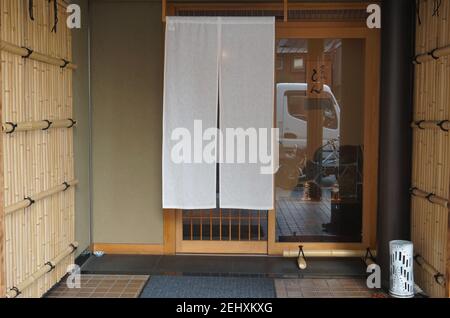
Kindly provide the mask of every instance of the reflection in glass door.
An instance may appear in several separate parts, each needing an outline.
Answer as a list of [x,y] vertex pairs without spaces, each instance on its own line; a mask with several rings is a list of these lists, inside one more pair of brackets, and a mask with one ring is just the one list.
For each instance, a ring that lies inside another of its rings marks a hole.
[[283,242],[362,242],[362,207],[364,114],[364,53],[365,39],[277,39],[276,82],[276,108],[277,126],[280,130],[280,168],[276,176],[276,241]]

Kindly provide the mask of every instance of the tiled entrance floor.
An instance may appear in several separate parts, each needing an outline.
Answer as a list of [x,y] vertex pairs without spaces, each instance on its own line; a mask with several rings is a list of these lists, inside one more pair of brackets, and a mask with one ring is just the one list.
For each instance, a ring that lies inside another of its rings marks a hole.
[[[266,297],[287,298],[383,298],[388,297],[380,290],[369,290],[366,286],[365,279],[357,278],[316,278],[294,279],[275,279],[263,278],[194,276],[190,277],[186,276],[157,276],[149,280],[149,276],[141,275],[81,275],[81,289],[69,289],[64,281],[55,286],[45,297],[50,298],[136,298],[140,297],[149,298],[172,298],[207,297],[211,296],[228,298],[229,297],[238,298],[242,297],[247,298],[253,295],[255,291],[249,292],[249,281],[258,285],[258,292]],[[224,288],[224,284],[207,284],[218,280],[231,282],[237,290],[231,289],[232,293]],[[168,281],[162,285],[157,283],[162,279]],[[141,291],[146,285],[144,293]],[[191,289],[196,290],[193,295]]]
[[366,280],[357,278],[334,278],[332,279],[277,279],[274,281],[277,298],[382,298],[387,297],[381,290],[369,290],[366,285]]
[[[198,283],[198,288],[208,295],[224,294],[224,287],[219,284],[207,284],[211,280],[227,278],[227,282],[246,285],[246,279],[265,287],[270,286],[271,293],[278,298],[340,298],[385,297],[382,292],[367,289],[365,267],[362,259],[309,259],[307,270],[301,271],[297,268],[296,260],[276,257],[262,257],[238,256],[234,257],[218,256],[179,256],[135,255],[105,255],[101,257],[91,256],[87,262],[82,265],[81,289],[69,289],[64,280],[47,293],[46,297],[57,298],[121,298],[154,297],[159,296],[173,298],[181,296],[186,297],[183,293],[183,289],[187,285],[192,289],[194,283]],[[251,296],[246,290],[247,286],[232,293],[233,297]],[[157,284],[162,279],[170,280],[173,284],[169,286],[165,284]],[[160,292],[164,288],[164,295]]]
[[95,275],[81,274],[81,288],[68,288],[65,280],[62,281],[49,291],[45,297],[52,298],[137,298],[148,280],[149,276],[143,275]]

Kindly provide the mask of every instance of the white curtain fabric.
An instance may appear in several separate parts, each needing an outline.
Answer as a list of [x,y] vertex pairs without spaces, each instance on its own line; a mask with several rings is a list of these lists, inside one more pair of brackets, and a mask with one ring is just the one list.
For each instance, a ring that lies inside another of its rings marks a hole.
[[[203,128],[217,127],[218,75],[218,53],[219,47],[218,26],[216,18],[207,18],[167,17],[166,21],[164,94],[163,125],[163,208],[168,209],[208,209],[216,207],[216,163],[195,162],[194,153],[194,147],[204,146],[198,143],[194,146],[194,120],[201,120]],[[192,138],[191,163],[179,163],[173,161],[172,153],[179,140],[172,140],[172,134],[177,127],[187,129],[191,134]]]
[[[217,207],[216,192],[216,164],[195,161],[196,147],[205,147],[211,141],[205,141],[199,144],[192,139],[192,163],[174,163],[172,154],[179,141],[172,138],[175,128],[184,128],[194,136],[194,120],[202,120],[202,129],[217,127],[218,109],[218,99],[220,107],[219,126],[224,136],[224,145],[227,145],[227,128],[257,129],[266,128],[269,135],[265,137],[270,141],[270,130],[273,125],[274,81],[274,49],[275,33],[274,18],[200,17],[168,17],[166,21],[165,75],[163,129],[163,208],[168,209],[209,209]],[[219,164],[220,178],[220,207],[227,208],[264,210],[273,209],[273,175],[261,173],[262,164],[259,159],[256,163],[249,163],[249,145],[248,140],[245,146],[247,157],[245,163],[238,163],[236,154],[233,163],[228,162],[229,149],[225,149],[221,154],[223,162]],[[239,143],[236,139],[234,152]],[[212,139],[218,143],[217,135]]]
[[[265,138],[269,147],[271,146],[271,129],[274,125],[274,68],[275,34],[274,18],[270,17],[254,18],[222,18],[221,41],[221,48],[222,52],[220,68],[220,127],[225,132],[227,128],[241,128],[251,136],[254,131],[258,132],[256,142],[258,147],[249,148],[249,140],[255,137],[248,137],[245,146],[245,163],[239,163],[237,158],[238,140],[234,139],[234,153],[235,163],[229,163],[227,157],[230,147],[224,147],[224,156],[225,163],[220,165],[220,204],[221,208],[268,210],[274,209],[273,174],[262,174],[262,167],[268,165],[261,162],[262,157],[260,152],[265,150],[260,148],[260,141]],[[251,162],[251,152],[258,151],[256,161]],[[224,133],[225,144],[229,144],[230,135]],[[266,135],[260,133],[260,128],[265,129]],[[270,147],[266,153],[272,152]]]

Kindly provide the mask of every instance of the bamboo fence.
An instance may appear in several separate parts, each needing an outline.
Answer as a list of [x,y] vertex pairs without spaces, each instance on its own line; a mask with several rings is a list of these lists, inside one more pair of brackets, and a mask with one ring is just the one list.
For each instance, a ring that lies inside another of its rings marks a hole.
[[[416,281],[431,297],[449,297],[448,275],[449,257],[448,253],[449,243],[449,210],[448,201],[450,197],[450,144],[448,119],[450,121],[450,58],[449,54],[450,38],[450,1],[442,1],[438,11],[436,11],[436,1],[430,0],[421,0],[420,10],[418,13],[416,39],[415,80],[415,97],[413,132],[413,150],[412,207],[412,238],[415,248],[416,258],[415,275]],[[435,273],[444,273],[438,279]]]
[[56,32],[51,31],[55,21],[53,3],[46,0],[33,0],[34,22],[30,19],[28,9],[29,0],[1,0],[0,4],[1,96],[4,190],[4,253],[5,281],[1,293],[9,297],[40,297],[65,275],[68,265],[73,264],[74,234],[74,188],[70,185],[75,185],[73,154],[73,136],[72,121],[72,70],[77,67],[71,63],[71,31],[65,26],[66,10],[62,0],[58,0],[58,23]]

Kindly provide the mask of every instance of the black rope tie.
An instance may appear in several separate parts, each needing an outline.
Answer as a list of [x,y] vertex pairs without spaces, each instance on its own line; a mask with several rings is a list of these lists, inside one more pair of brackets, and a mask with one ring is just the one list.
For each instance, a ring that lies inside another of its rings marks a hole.
[[431,52],[427,53],[435,60],[439,60],[439,57],[435,55],[435,53],[438,49],[437,47],[435,50],[434,48]]
[[77,250],[78,247],[76,246],[72,243],[68,245],[71,247],[72,247],[73,251],[72,252],[76,250]]
[[425,130],[424,126],[423,128],[422,125],[425,121],[423,120],[419,121],[416,122],[417,127],[421,130]]
[[410,194],[415,197],[416,197],[416,194],[413,192],[416,190],[418,190],[418,188],[414,187],[410,189]]
[[52,272],[56,267],[57,266],[52,263],[53,262],[48,261],[50,262],[47,262],[43,265],[47,265],[51,267],[50,268],[47,272],[48,273]]
[[[51,30],[51,32],[57,33],[58,16],[58,7],[57,0],[53,0],[54,6],[53,4],[54,12],[54,24]],[[51,2],[51,0],[48,1]]]
[[437,284],[441,285],[440,279],[444,279],[445,278],[443,274],[441,273],[436,273],[438,274],[434,275],[434,278]]
[[[441,285],[440,279],[445,279],[445,277],[442,273],[438,272],[433,276],[437,284]],[[417,260],[420,258],[424,259],[423,258],[420,254],[418,254],[414,256],[414,261],[418,263],[422,268],[424,266]],[[426,264],[425,260],[424,261]]]
[[42,120],[47,123],[47,127],[46,127],[41,130],[45,131],[50,129],[53,123],[51,121],[47,120]]
[[432,200],[433,197],[435,197],[435,194],[433,193],[428,194],[425,198],[426,199],[431,203],[434,203]]
[[419,55],[418,55],[414,57],[413,63],[417,65],[421,65],[422,64],[418,59]]
[[434,0],[434,6],[433,15],[431,16],[435,16],[439,17],[440,13],[440,9],[442,4],[442,0]]
[[449,129],[447,129],[443,126],[446,124],[450,123],[450,121],[446,120],[442,120],[444,121],[439,122],[437,125],[441,130],[445,132],[449,132]]
[[35,205],[35,200],[31,199],[33,198],[27,197],[23,199],[29,201],[29,205],[26,207],[31,207],[34,203]]
[[30,57],[33,53],[34,51],[31,49],[27,47],[22,47],[22,48],[27,50],[27,54],[22,56],[22,58],[26,59],[30,58]]
[[67,119],[72,123],[67,127],[69,129],[74,127],[75,126],[77,122],[71,118]]
[[71,62],[64,59],[62,59],[62,60],[64,64],[59,67],[62,69],[63,69],[67,67],[70,63]]
[[71,186],[66,182],[63,183],[63,184],[65,187],[66,188],[62,191],[64,192],[68,190]]
[[367,259],[371,259],[371,260],[375,261],[375,259],[372,253],[371,252],[370,248],[367,248],[366,251],[365,259],[363,260],[367,261]]
[[16,294],[15,298],[16,297],[18,296],[22,293],[17,287],[13,286],[15,287],[10,288],[10,291],[14,291]]
[[28,6],[29,16],[32,21],[34,21],[34,17],[33,8],[34,7],[33,0],[29,0],[28,2]]
[[6,132],[6,134],[13,134],[18,126],[16,123],[10,122],[6,122],[6,124],[11,126],[12,128],[11,130]]
[[300,255],[306,260],[305,254],[304,253],[303,246],[300,245],[299,248],[299,257]]

